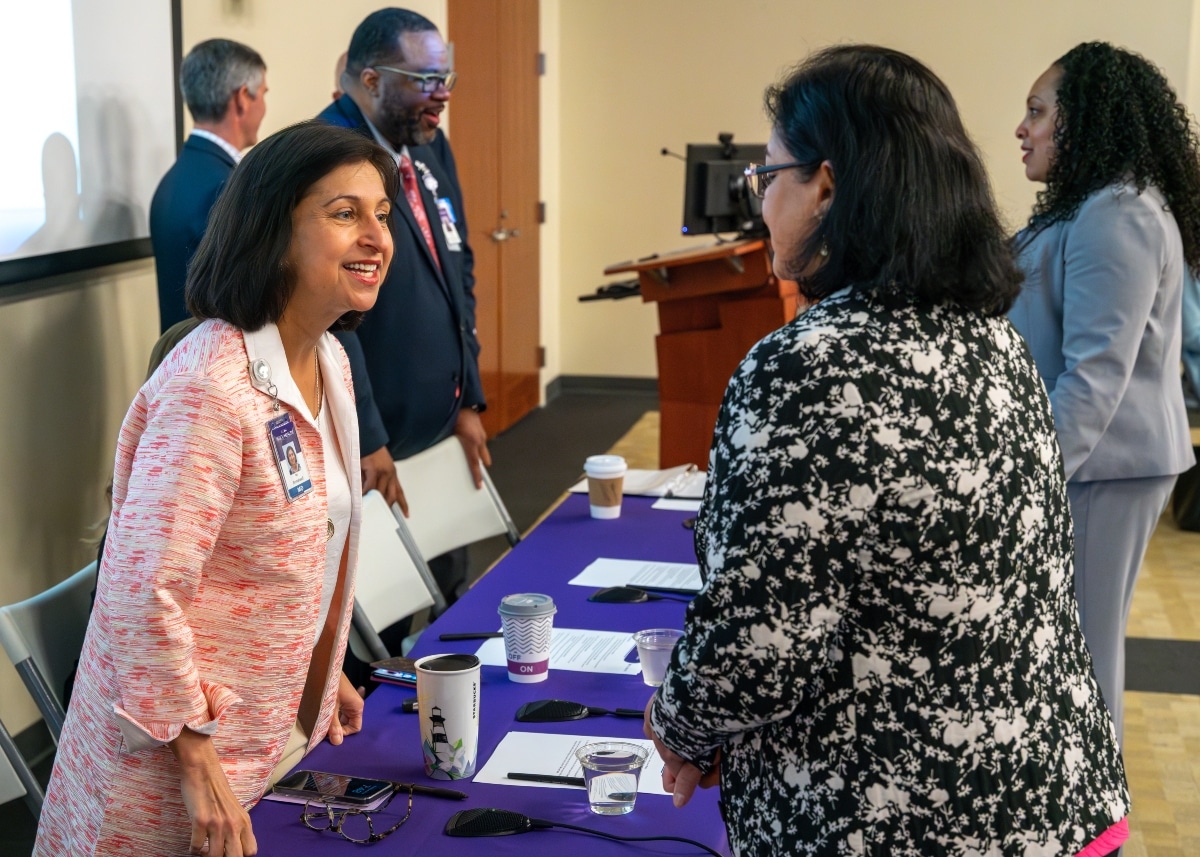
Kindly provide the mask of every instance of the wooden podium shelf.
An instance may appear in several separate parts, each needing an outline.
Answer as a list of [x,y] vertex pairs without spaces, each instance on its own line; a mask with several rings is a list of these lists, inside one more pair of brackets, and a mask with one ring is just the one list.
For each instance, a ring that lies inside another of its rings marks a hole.
[[748,239],[608,266],[604,274],[637,272],[644,301],[657,303],[660,331],[656,338],[661,421],[660,468],[692,463],[706,468],[717,413],[729,379],[750,348],[763,336],[795,317],[800,297],[795,283],[777,280],[772,273],[767,243],[760,239]]

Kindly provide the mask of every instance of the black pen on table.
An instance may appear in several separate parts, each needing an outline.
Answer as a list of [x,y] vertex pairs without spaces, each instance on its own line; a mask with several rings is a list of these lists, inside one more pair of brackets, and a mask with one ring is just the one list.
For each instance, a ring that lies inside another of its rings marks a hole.
[[584,778],[580,777],[575,777],[555,775],[548,775],[529,773],[518,773],[510,772],[506,774],[506,778],[516,780],[561,785],[576,786],[581,788],[585,786]]
[[464,792],[456,790],[430,786],[420,784],[391,781],[394,788],[398,790],[404,790],[411,789],[414,794],[423,794],[447,799],[464,800],[469,796]]
[[503,638],[503,631],[493,631],[491,632],[474,632],[452,633],[439,634],[439,641],[455,641]]

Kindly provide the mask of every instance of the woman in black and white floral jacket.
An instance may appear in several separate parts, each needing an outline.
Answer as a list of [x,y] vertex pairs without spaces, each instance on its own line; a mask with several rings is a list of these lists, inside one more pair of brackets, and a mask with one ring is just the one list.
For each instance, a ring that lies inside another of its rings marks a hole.
[[681,806],[697,786],[719,782],[731,844],[737,855],[952,855],[1041,857],[1108,854],[1127,837],[1128,793],[1112,727],[1080,632],[1072,587],[1072,534],[1061,460],[1047,397],[1024,343],[1005,319],[1020,283],[978,154],[943,83],[915,59],[880,47],[842,46],[817,53],[766,95],[773,131],[764,165],[750,175],[772,237],[775,275],[796,280],[815,307],[754,346],[730,382],[715,431],[707,490],[695,543],[707,586],[692,604],[665,683],[647,708],[647,727],[668,764],[663,779]]

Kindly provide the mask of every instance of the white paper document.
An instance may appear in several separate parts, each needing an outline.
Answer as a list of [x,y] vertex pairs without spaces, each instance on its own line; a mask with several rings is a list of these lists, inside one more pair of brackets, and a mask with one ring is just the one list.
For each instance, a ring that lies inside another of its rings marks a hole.
[[[597,631],[553,627],[551,638],[550,670],[561,670],[636,675],[641,671],[640,662],[629,663],[625,659],[635,646],[631,633],[623,632]],[[485,642],[475,653],[483,665],[498,666],[507,666],[507,658],[503,639],[492,639]]]
[[703,586],[697,564],[598,558],[568,583],[576,585],[594,587],[626,586],[626,585],[685,590],[699,592]]
[[[694,465],[681,465],[677,467],[661,470],[628,469],[624,477],[623,486],[623,494],[633,496],[648,496],[698,499],[702,498],[706,483],[706,472],[697,469]],[[572,493],[586,493],[588,489],[586,477],[568,489]]]
[[581,787],[507,779],[507,774],[511,772],[573,777],[583,777],[582,768],[575,755],[575,750],[587,743],[602,741],[620,741],[646,747],[650,754],[642,770],[637,791],[641,794],[669,795],[662,787],[662,772],[664,765],[652,742],[647,739],[613,738],[514,731],[507,733],[482,769],[474,776],[474,782],[542,788],[576,788],[580,790],[582,800],[586,801],[586,796]]

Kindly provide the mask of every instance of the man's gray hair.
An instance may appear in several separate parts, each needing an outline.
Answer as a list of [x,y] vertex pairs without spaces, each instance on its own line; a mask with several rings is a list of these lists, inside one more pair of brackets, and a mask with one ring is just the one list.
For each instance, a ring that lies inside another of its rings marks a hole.
[[267,67],[261,56],[254,50],[235,41],[224,39],[212,39],[197,44],[183,61],[180,72],[180,87],[189,111],[196,122],[218,122],[225,116],[231,96],[245,85],[252,96],[257,96]]

